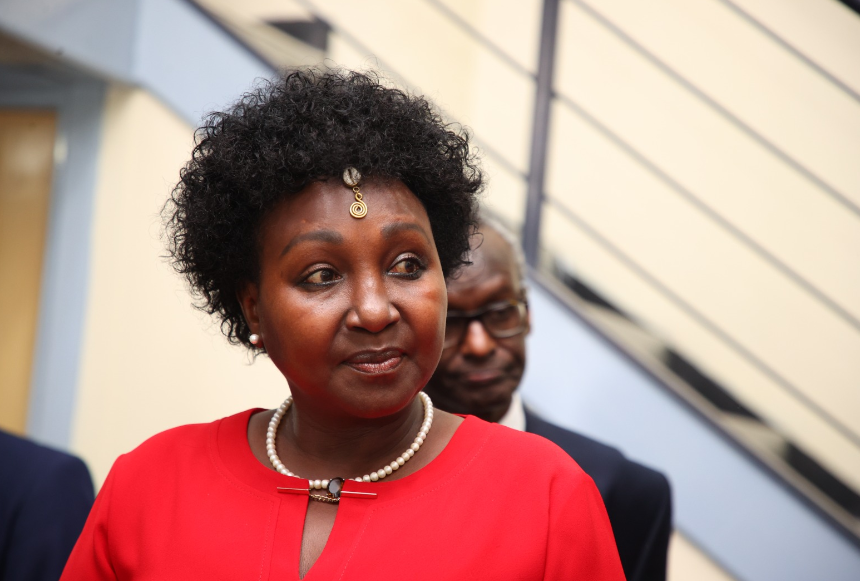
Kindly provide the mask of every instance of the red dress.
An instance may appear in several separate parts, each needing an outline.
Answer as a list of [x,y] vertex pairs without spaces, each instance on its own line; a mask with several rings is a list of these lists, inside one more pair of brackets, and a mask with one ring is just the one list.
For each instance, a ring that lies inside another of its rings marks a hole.
[[[399,480],[373,483],[347,482],[344,489],[378,493],[377,499],[342,498],[328,543],[304,580],[504,580],[577,579],[592,581],[620,581],[624,579],[608,518],[595,485],[567,454],[546,439],[485,422],[469,415],[441,454],[423,469]],[[252,454],[245,435],[250,416],[258,410],[251,410],[208,424],[183,426],[159,434],[115,462],[62,575],[62,581],[133,580],[297,580],[302,531],[308,499],[300,495],[277,493],[276,487],[307,487],[307,481],[281,475],[262,465]]]

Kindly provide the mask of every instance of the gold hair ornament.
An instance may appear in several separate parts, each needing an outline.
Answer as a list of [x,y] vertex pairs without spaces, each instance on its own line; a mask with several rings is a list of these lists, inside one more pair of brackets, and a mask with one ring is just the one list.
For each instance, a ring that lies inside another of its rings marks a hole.
[[344,170],[342,178],[345,185],[351,188],[355,194],[355,200],[350,207],[350,215],[357,219],[365,217],[367,213],[367,205],[363,200],[363,196],[360,190],[361,174],[355,167],[348,167]]

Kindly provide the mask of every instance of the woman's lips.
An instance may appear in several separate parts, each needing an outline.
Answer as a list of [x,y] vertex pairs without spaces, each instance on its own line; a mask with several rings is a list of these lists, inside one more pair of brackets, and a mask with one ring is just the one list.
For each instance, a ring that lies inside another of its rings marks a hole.
[[358,353],[352,356],[343,363],[361,373],[370,374],[382,374],[392,371],[398,367],[402,361],[404,355],[400,350],[392,349],[382,351]]

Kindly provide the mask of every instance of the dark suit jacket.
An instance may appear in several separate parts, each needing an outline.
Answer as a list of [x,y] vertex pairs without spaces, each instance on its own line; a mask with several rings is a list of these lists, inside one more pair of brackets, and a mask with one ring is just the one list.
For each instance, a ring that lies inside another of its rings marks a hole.
[[0,581],[57,581],[72,549],[82,529],[94,500],[94,491],[88,470],[81,460],[73,456],[41,446],[27,440],[0,431]]
[[569,454],[594,481],[603,499],[615,537],[622,565],[628,581],[663,581],[666,577],[667,551],[671,528],[671,498],[669,482],[662,474],[625,458],[621,451],[550,423],[526,409],[526,431],[545,437],[556,444]]

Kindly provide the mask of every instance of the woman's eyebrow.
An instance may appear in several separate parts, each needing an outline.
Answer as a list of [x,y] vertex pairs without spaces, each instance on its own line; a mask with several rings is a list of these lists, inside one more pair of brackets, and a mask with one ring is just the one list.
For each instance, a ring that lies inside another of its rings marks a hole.
[[419,231],[429,244],[430,240],[424,228],[415,223],[405,222],[396,222],[385,226],[381,230],[382,236],[387,239],[402,231],[409,230]]
[[280,256],[284,256],[288,251],[298,244],[309,241],[317,241],[326,242],[334,244],[342,244],[344,240],[343,236],[338,232],[331,230],[317,230],[301,234],[294,237],[283,249],[280,254]]

